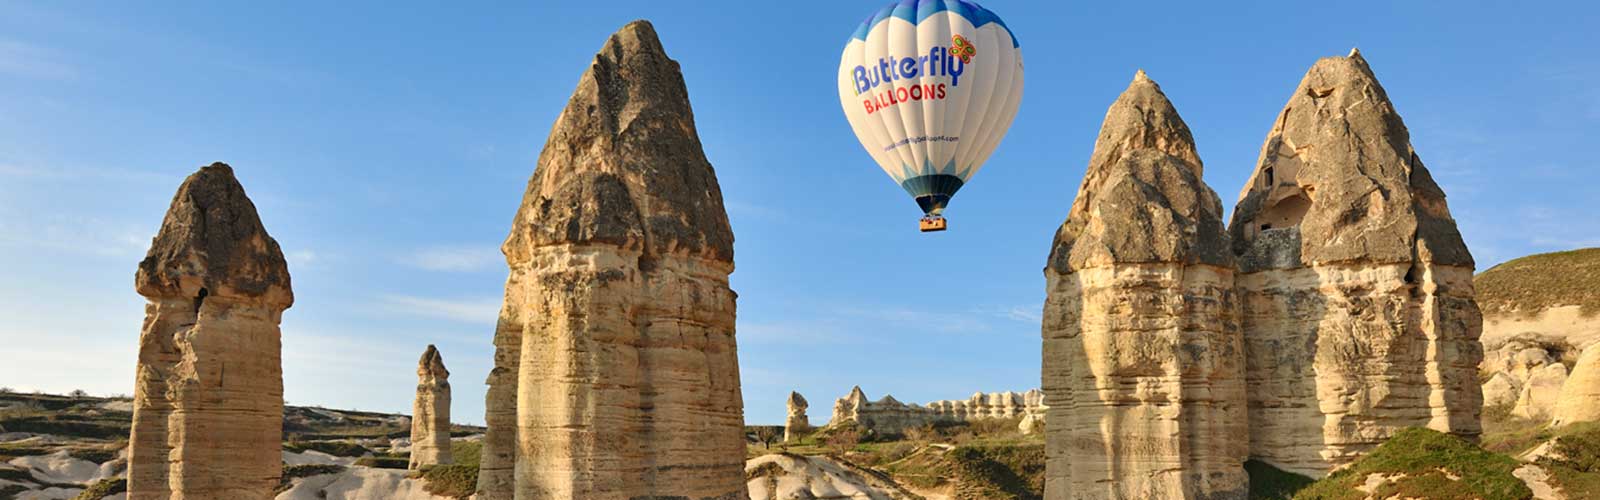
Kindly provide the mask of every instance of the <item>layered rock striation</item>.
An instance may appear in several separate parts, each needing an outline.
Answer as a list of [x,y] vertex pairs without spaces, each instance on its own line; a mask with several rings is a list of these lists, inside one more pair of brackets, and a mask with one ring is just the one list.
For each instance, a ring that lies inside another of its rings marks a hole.
[[414,402],[411,435],[411,448],[408,469],[418,469],[426,466],[452,463],[450,408],[451,402],[451,389],[448,381],[449,373],[437,348],[430,343],[421,357],[417,368],[418,382]]
[[271,499],[280,480],[283,412],[280,334],[281,314],[294,303],[289,274],[280,246],[265,230],[254,207],[228,165],[216,162],[189,176],[180,186],[144,260],[139,265],[135,280],[136,290],[149,301],[140,337],[128,471],[128,499]]
[[624,27],[603,44],[553,128],[502,249],[510,270],[495,339],[495,365],[488,378],[487,422],[478,498],[629,500],[639,498],[746,499],[742,405],[735,345],[735,297],[727,278],[733,270],[733,239],[715,174],[701,149],[679,64],[667,57],[651,24],[639,20]]
[[1230,226],[1233,250],[1238,259],[1250,402],[1251,456],[1293,472],[1318,476],[1349,462],[1407,426],[1423,426],[1473,439],[1480,431],[1481,394],[1476,374],[1483,353],[1479,341],[1481,318],[1473,290],[1473,261],[1448,211],[1445,196],[1409,143],[1409,133],[1363,56],[1353,50],[1349,56],[1322,58],[1307,72],[1267,136],[1255,171],[1243,189]]
[[1084,178],[1066,222],[1058,230],[1045,272],[1048,292],[1043,320],[1043,392],[1049,402],[1046,453],[1045,499],[1056,500],[1100,498],[1246,498],[1247,479],[1242,465],[1248,453],[1243,351],[1233,263],[1218,196],[1202,182],[1203,168],[1188,128],[1157,84],[1141,71],[1108,110]]

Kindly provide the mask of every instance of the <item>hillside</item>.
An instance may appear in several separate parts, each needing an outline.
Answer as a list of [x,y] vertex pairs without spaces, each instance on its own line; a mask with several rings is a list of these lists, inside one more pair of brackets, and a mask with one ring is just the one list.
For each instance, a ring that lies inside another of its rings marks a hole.
[[1584,315],[1592,316],[1600,312],[1600,247],[1568,251],[1529,255],[1500,264],[1478,274],[1474,280],[1478,303],[1486,315],[1531,314],[1556,306],[1580,306]]

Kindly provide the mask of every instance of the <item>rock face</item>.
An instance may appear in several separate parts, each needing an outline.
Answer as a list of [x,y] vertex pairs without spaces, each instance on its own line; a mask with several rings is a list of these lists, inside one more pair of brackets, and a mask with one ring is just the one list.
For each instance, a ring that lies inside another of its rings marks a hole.
[[797,392],[792,391],[787,401],[787,416],[784,431],[784,441],[788,442],[797,439],[810,428],[809,420],[806,412],[808,405],[807,401]]
[[1568,371],[1565,365],[1558,363],[1544,364],[1531,372],[1523,386],[1512,412],[1513,415],[1534,420],[1546,420],[1550,419],[1560,397],[1563,393],[1563,387],[1568,379]]
[[1353,50],[1349,56],[1322,58],[1306,74],[1266,138],[1256,170],[1243,190],[1229,229],[1238,264],[1248,365],[1251,455],[1288,471],[1319,477],[1361,455],[1405,427],[1422,426],[1472,439],[1480,433],[1481,394],[1476,375],[1483,351],[1478,341],[1482,320],[1473,294],[1473,261],[1447,209],[1444,195],[1410,145],[1408,131],[1363,57]]
[[846,396],[836,400],[829,425],[851,422],[878,433],[901,434],[910,429],[937,422],[967,422],[984,419],[1007,418],[1025,418],[1031,415],[1038,422],[1042,422],[1046,409],[1042,391],[985,393],[978,392],[966,400],[942,400],[932,402],[925,406],[914,403],[902,403],[889,394],[876,401],[869,400],[857,385]]
[[1584,351],[1577,361],[1569,376],[1561,388],[1560,395],[1553,411],[1553,424],[1558,426],[1581,422],[1600,421],[1600,347],[1590,347]]
[[876,471],[866,470],[828,457],[785,454],[771,454],[750,459],[746,464],[745,473],[749,480],[747,486],[752,500],[787,500],[810,499],[843,500],[910,500],[920,498]]
[[1058,230],[1045,272],[1048,292],[1043,320],[1043,391],[1048,402],[1046,498],[1052,500],[1096,498],[1246,498],[1247,479],[1242,466],[1247,451],[1243,353],[1233,275],[1234,263],[1222,221],[1221,201],[1202,181],[1202,165],[1189,130],[1157,84],[1140,72],[1107,112],[1084,179],[1067,220]]
[[294,303],[284,254],[263,227],[255,209],[228,165],[216,162],[189,176],[178,190],[145,259],[139,265],[135,281],[137,292],[149,301],[140,338],[128,472],[128,499],[272,498],[281,473],[283,405],[279,322],[283,311]]
[[610,37],[588,68],[550,134],[503,248],[510,271],[495,337],[495,365],[488,378],[485,439],[478,498],[629,500],[639,498],[745,499],[742,401],[735,345],[735,297],[727,278],[733,270],[733,238],[714,171],[701,149],[679,64],[667,57],[651,24],[638,20]]
[[413,411],[411,438],[412,445],[409,462],[409,469],[417,469],[423,466],[452,463],[450,410],[451,392],[448,380],[449,374],[436,347],[430,344],[420,358],[417,370],[418,382]]

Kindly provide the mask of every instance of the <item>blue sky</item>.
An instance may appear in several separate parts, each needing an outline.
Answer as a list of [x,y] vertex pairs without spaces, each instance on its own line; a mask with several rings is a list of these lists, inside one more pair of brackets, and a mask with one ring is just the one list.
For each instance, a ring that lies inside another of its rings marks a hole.
[[1527,253],[1600,245],[1600,174],[1591,151],[1600,128],[1600,39],[1591,33],[1600,13],[1590,1],[1507,8],[1472,2],[1254,3],[988,2],[1022,40],[1027,91],[1013,128],[987,166],[950,205],[951,231],[927,236],[913,229],[920,211],[863,153],[838,107],[833,80],[843,42],[879,1],[755,2],[545,2],[452,8],[438,3],[0,3],[0,387],[130,394],[143,301],[132,288],[133,273],[181,179],[206,162],[229,161],[289,258],[298,302],[283,316],[286,398],[290,403],[407,412],[413,395],[415,361],[427,343],[437,343],[453,373],[456,421],[480,422],[492,331],[507,270],[498,251],[550,127],[604,38],[631,19],[650,18],[685,74],[705,150],[717,170],[736,236],[739,351],[748,422],[781,423],[786,393],[796,388],[811,400],[813,422],[826,420],[832,400],[858,383],[871,395],[918,402],[1038,386],[1043,263],[1054,231],[1071,205],[1105,109],[1140,67],[1160,83],[1195,133],[1209,182],[1230,211],[1277,113],[1313,60],[1361,47],[1411,129],[1413,143],[1444,189],[1480,269]]

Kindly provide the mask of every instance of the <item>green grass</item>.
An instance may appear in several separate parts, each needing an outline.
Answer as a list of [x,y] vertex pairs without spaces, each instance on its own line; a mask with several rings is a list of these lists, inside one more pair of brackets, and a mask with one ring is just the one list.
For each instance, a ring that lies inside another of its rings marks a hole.
[[468,465],[474,467],[478,467],[481,461],[482,447],[482,443],[478,441],[471,441],[460,440],[451,442],[451,452],[453,463],[459,465]]
[[307,450],[313,450],[339,457],[360,457],[373,452],[369,449],[356,443],[345,441],[296,441],[285,444],[284,448],[292,452],[301,453]]
[[446,465],[433,466],[421,475],[425,482],[424,488],[427,492],[440,496],[451,497],[464,500],[471,496],[476,490],[479,469],[477,465],[452,464]]
[[1040,445],[1018,446],[962,446],[949,451],[945,457],[950,463],[954,478],[957,482],[956,498],[979,498],[999,500],[1029,500],[1042,498],[1045,461],[1044,447]]
[[127,483],[125,478],[108,478],[97,482],[86,489],[76,496],[74,500],[100,500],[107,496],[113,495],[126,492],[127,488]]
[[1568,498],[1600,498],[1600,422],[1587,422],[1563,427],[1555,431],[1553,454],[1539,460],[1538,464],[1549,472],[1553,484],[1561,488]]
[[1578,250],[1531,255],[1505,262],[1477,275],[1474,280],[1478,303],[1485,313],[1518,311],[1529,314],[1552,306],[1577,305],[1586,316],[1600,313],[1600,288],[1592,285],[1600,282],[1600,247]]
[[1244,464],[1244,468],[1249,477],[1249,498],[1253,500],[1289,500],[1299,491],[1316,482],[1312,478],[1279,469],[1267,463],[1254,460],[1247,460]]
[[[1297,500],[1358,500],[1368,496],[1354,488],[1365,483],[1370,474],[1404,474],[1403,478],[1386,483],[1373,492],[1374,497],[1426,498],[1432,500],[1523,500],[1531,498],[1532,493],[1523,482],[1511,473],[1521,464],[1509,457],[1484,450],[1459,438],[1424,428],[1410,428],[1404,430],[1347,468],[1339,470],[1299,491],[1293,498]],[[1456,475],[1460,480],[1450,480],[1445,473]]]

